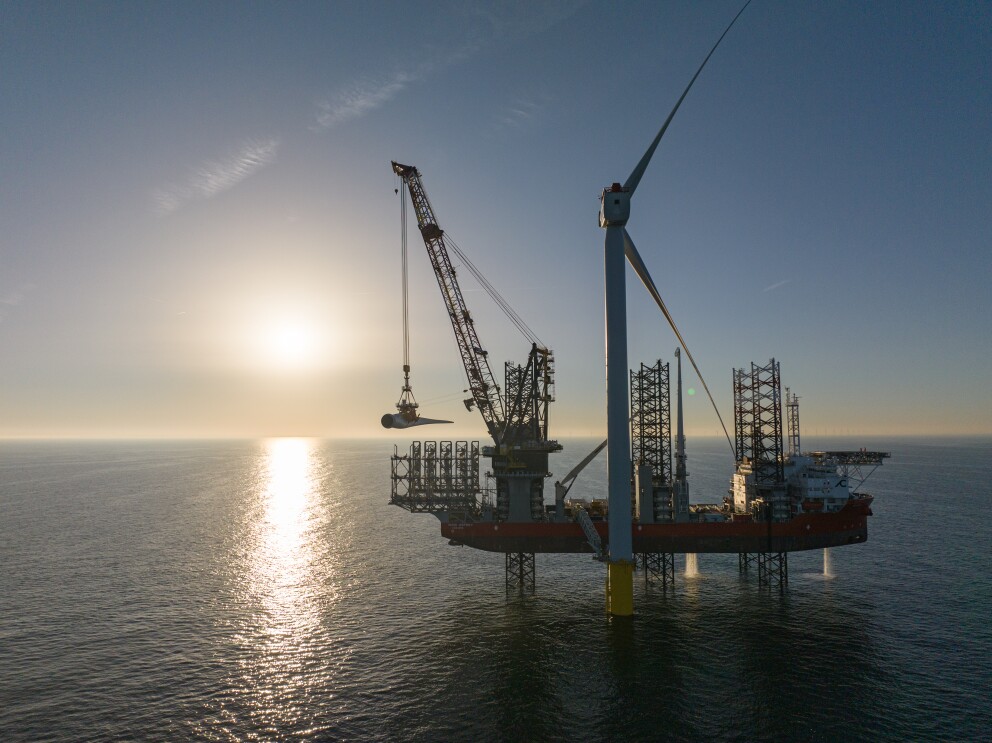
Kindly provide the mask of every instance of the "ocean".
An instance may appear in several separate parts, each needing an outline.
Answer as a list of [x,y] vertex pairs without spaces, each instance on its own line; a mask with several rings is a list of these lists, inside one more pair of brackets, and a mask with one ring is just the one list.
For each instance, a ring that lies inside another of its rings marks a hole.
[[[893,454],[863,487],[876,495],[867,544],[832,549],[827,574],[823,551],[790,554],[788,592],[770,592],[738,574],[736,555],[698,555],[698,574],[685,575],[685,557],[677,556],[676,588],[667,592],[635,575],[635,618],[611,621],[604,612],[604,566],[583,555],[537,555],[537,593],[525,596],[505,593],[503,556],[447,545],[434,518],[389,507],[389,458],[396,440],[0,442],[0,741],[196,740],[464,741],[975,741],[992,739],[992,523],[989,518],[992,438],[804,439],[804,448],[879,448]],[[716,502],[725,494],[732,467],[727,442],[719,439],[688,440],[691,501]],[[552,463],[559,477],[596,445],[593,439],[568,439]],[[585,471],[570,495],[596,498],[605,490],[605,457]]]

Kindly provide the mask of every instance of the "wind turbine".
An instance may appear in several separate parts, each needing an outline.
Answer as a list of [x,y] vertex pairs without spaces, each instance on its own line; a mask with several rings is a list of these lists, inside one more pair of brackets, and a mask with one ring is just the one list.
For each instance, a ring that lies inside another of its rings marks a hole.
[[626,228],[630,215],[631,199],[660,141],[695,81],[718,46],[751,1],[747,0],[712,48],[687,86],[653,141],[623,185],[614,183],[602,192],[599,223],[606,231],[605,244],[606,371],[607,375],[608,439],[608,514],[609,553],[606,591],[608,613],[617,616],[633,615],[633,574],[630,441],[625,271],[625,257],[660,308],[673,329],[712,402],[713,398],[660,295]]

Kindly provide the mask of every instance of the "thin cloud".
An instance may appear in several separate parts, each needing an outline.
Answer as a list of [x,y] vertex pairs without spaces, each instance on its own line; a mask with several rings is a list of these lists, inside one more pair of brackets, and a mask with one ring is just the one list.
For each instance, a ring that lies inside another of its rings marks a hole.
[[525,98],[518,98],[507,104],[493,115],[491,129],[495,132],[510,130],[516,131],[539,122],[544,111],[552,100],[551,96],[539,94]]
[[351,87],[336,94],[331,100],[319,102],[315,126],[311,128],[316,131],[326,130],[351,119],[358,118],[380,107],[392,99],[412,83],[420,80],[423,76],[413,73],[399,72],[385,79],[361,81],[354,83]]
[[[514,40],[547,30],[569,18],[591,0],[551,0],[536,7],[528,0],[516,0],[493,7],[489,3],[467,2],[457,6],[457,11],[464,19],[462,38],[470,39],[454,50],[440,55],[429,49],[421,52],[427,59],[416,67],[377,77],[364,77],[350,84],[327,99],[316,103],[317,111],[311,130],[317,132],[329,130],[345,122],[362,117],[386,104],[412,85],[422,82],[432,74],[467,59],[498,41]],[[532,116],[537,106],[533,104],[522,103],[513,107],[497,122],[504,126],[518,126]]]
[[498,123],[503,126],[514,128],[518,128],[532,119],[538,114],[542,107],[536,102],[525,100],[519,100],[512,103],[498,118]]
[[0,297],[0,322],[2,322],[9,308],[19,305],[24,301],[29,293],[35,288],[35,284],[31,283],[25,283],[18,287],[1,296]]
[[769,286],[764,289],[763,288],[763,292],[769,292],[779,288],[791,282],[791,279],[786,279],[781,281],[780,281]]
[[242,143],[236,152],[221,160],[208,161],[197,167],[185,184],[170,186],[156,190],[153,195],[158,211],[163,214],[171,213],[187,202],[194,200],[208,199],[238,184],[265,166],[274,161],[280,143],[276,138],[263,140],[248,140]]
[[396,71],[389,75],[362,78],[345,87],[326,100],[317,102],[316,123],[309,128],[316,132],[326,131],[344,122],[361,117],[383,106],[409,87],[425,80],[433,73],[448,67],[470,57],[484,46],[483,42],[469,41],[452,51],[448,51],[442,56],[429,57],[413,69]]

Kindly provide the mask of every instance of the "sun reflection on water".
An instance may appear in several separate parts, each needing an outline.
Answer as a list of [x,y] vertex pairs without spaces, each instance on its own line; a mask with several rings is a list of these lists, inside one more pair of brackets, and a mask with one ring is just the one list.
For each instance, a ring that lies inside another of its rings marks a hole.
[[305,439],[277,439],[266,442],[267,481],[264,492],[266,532],[265,544],[269,558],[275,558],[278,567],[287,568],[289,573],[295,573],[301,562],[299,552],[307,547],[306,533],[309,517],[308,510],[315,493],[315,474],[311,442]]
[[319,667],[322,621],[327,606],[335,597],[328,580],[327,549],[322,536],[327,514],[320,495],[325,468],[316,441],[305,439],[275,439],[264,442],[256,487],[257,504],[254,547],[249,557],[247,590],[254,608],[247,619],[242,636],[246,652],[242,664],[242,698],[239,703],[264,731],[298,723],[307,712],[298,705],[321,679],[313,672]]

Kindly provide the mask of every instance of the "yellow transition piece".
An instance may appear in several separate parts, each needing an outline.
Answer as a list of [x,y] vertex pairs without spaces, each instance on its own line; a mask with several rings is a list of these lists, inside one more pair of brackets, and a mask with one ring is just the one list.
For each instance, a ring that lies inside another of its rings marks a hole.
[[631,616],[633,612],[633,580],[634,564],[629,561],[622,560],[608,563],[606,592],[607,600],[607,612],[614,616]]

